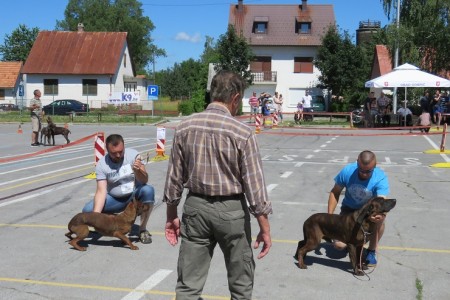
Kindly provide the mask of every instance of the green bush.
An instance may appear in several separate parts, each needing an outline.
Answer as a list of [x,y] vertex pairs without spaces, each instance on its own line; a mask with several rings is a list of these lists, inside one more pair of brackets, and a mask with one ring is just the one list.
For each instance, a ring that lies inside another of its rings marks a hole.
[[182,113],[182,115],[186,116],[190,115],[195,111],[194,108],[194,102],[190,100],[183,100],[185,101],[180,101],[178,105],[178,111]]

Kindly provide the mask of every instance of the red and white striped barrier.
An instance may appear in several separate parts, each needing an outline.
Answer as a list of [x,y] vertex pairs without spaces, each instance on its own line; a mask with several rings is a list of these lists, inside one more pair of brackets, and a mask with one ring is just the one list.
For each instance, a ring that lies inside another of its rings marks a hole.
[[273,116],[273,127],[277,127],[278,125],[278,113],[274,113]]
[[[94,166],[96,166],[99,160],[105,156],[105,139],[104,132],[97,132],[94,139],[94,157],[95,161]],[[85,176],[85,178],[90,179],[95,179],[96,175],[95,171]]]
[[98,132],[95,138],[94,144],[95,160],[95,165],[97,164],[99,160],[105,156],[105,140],[104,133],[102,132]]
[[157,130],[157,137],[156,152],[158,156],[164,156],[165,154],[165,132],[166,128],[160,127],[158,127]]
[[255,132],[256,134],[260,133],[261,129],[261,114],[256,114],[255,121]]

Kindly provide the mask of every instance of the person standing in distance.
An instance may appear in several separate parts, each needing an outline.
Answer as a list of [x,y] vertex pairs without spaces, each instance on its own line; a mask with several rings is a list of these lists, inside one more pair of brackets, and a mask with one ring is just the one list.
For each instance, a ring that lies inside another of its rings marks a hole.
[[42,111],[42,103],[40,99],[41,95],[41,93],[39,89],[35,89],[37,90],[34,90],[34,98],[30,100],[30,104],[29,108],[30,112],[31,120],[32,131],[31,136],[31,147],[35,147],[40,145],[39,140],[39,133],[41,129]]
[[256,122],[256,115],[258,114],[259,106],[259,100],[256,96],[256,92],[253,92],[251,97],[249,99],[250,111],[251,115],[250,116],[250,124],[252,121],[252,117],[254,118],[254,122]]
[[[334,179],[336,182],[329,195],[328,206],[328,213],[333,214],[338,203],[341,192],[345,187],[345,194],[342,202],[340,214],[349,214],[359,209],[373,197],[381,197],[385,198],[389,193],[389,186],[388,179],[383,170],[376,167],[376,157],[374,153],[366,149],[360,153],[356,162],[349,164],[342,169]],[[365,262],[369,266],[376,266],[377,262],[376,255],[376,247],[384,232],[385,227],[384,222],[385,217],[378,216],[372,219],[372,224],[369,231],[372,233],[369,237],[369,245]],[[334,241],[334,246],[338,249],[345,249],[346,245],[339,241]]]
[[[178,262],[178,278],[176,288],[176,300],[200,299],[207,276],[215,246],[219,244],[224,255],[228,278],[228,284],[232,299],[251,299],[253,287],[255,263],[251,246],[250,213],[256,217],[260,230],[253,245],[256,250],[262,242],[262,249],[257,258],[262,258],[268,254],[271,247],[271,238],[268,216],[272,211],[265,184],[262,162],[254,130],[234,118],[240,107],[246,83],[241,76],[230,71],[221,70],[215,75],[211,84],[211,97],[212,101],[204,112],[196,114],[181,122],[176,129],[167,173],[163,200],[167,205],[167,219],[165,229],[165,237],[172,246],[176,245],[180,236],[182,237]],[[183,208],[182,221],[178,218],[177,207],[180,202],[184,188],[189,190]]]
[[[309,91],[307,90],[306,89],[305,94],[302,98],[303,108],[303,112],[306,113],[311,113],[312,111],[312,96],[311,96]],[[311,114],[312,115],[307,115],[306,114],[305,119],[308,118],[312,121],[313,121],[313,115]]]

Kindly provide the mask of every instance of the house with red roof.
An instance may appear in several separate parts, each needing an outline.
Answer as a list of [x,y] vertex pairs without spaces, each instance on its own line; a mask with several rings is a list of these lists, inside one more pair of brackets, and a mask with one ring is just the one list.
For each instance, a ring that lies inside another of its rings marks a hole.
[[17,103],[16,94],[18,90],[20,82],[20,74],[22,66],[22,62],[18,61],[19,62],[0,62],[0,104],[13,104],[20,105],[20,103]]
[[140,102],[142,100],[147,100],[146,79],[141,77],[136,77],[128,45],[126,32],[85,32],[83,24],[79,24],[77,32],[62,31],[40,31],[23,67],[22,72],[25,85],[25,99],[32,99],[34,89],[40,89],[42,93],[41,99],[44,105],[48,104],[57,99],[75,99],[88,104],[92,108],[99,108],[106,104],[123,104]]
[[315,87],[320,72],[313,64],[322,37],[330,26],[335,25],[335,18],[333,6],[328,4],[308,4],[306,0],[301,1],[297,4],[245,4],[243,0],[238,0],[236,4],[230,5],[229,14],[229,23],[235,27],[236,32],[242,34],[250,46],[255,56],[249,67],[253,76],[253,85],[246,90],[243,103],[245,112],[249,112],[248,99],[254,91],[258,93],[267,92],[273,95],[276,91],[284,97],[283,109],[287,112],[294,112],[305,91],[309,90],[313,96],[323,96],[323,91]]

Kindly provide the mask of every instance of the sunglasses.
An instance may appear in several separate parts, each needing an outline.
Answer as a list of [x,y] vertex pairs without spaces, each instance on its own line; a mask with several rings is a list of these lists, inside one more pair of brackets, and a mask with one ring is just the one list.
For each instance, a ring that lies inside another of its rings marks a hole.
[[359,167],[358,168],[358,172],[362,174],[370,174],[372,173],[374,169],[366,170],[364,170]]

